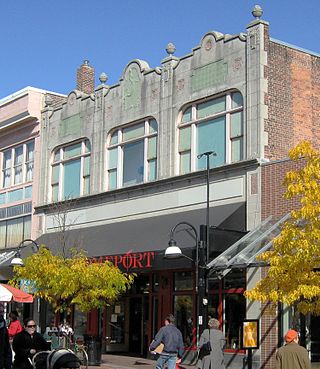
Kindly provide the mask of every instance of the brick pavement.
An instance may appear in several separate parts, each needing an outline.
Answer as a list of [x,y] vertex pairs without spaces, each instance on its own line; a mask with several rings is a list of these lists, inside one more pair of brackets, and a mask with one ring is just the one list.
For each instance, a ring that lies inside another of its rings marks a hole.
[[[104,354],[102,358],[101,366],[90,366],[89,369],[148,369],[155,369],[155,365],[156,361],[154,360],[137,357],[134,357],[118,355]],[[189,365],[181,364],[179,369],[195,369],[195,366]]]
[[[102,361],[101,366],[90,366],[89,369],[155,369],[155,360],[147,359],[143,358],[126,356],[119,355],[103,354],[102,357]],[[196,367],[192,365],[181,364],[179,369],[195,369]],[[312,363],[312,369],[320,369],[320,363]],[[241,369],[243,368],[238,368]]]

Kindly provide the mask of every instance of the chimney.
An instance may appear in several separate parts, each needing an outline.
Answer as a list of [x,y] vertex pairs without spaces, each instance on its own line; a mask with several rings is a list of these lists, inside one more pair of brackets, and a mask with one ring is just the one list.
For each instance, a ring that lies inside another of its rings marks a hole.
[[94,92],[95,82],[95,72],[94,68],[89,65],[89,61],[88,60],[84,60],[83,64],[77,69],[77,90],[79,90],[87,94],[91,94]]

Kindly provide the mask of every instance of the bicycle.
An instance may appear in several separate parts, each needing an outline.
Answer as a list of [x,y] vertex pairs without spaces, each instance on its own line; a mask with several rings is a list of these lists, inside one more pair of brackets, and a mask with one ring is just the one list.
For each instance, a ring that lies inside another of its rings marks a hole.
[[80,360],[81,364],[81,369],[88,369],[88,355],[86,350],[86,346],[77,342],[73,342],[75,343],[70,343],[70,348]]
[[87,348],[85,345],[76,341],[74,343],[70,338],[70,337],[64,335],[63,338],[64,338],[65,348],[70,350],[79,358],[81,363],[81,368],[79,369],[88,369],[88,355],[86,350]]

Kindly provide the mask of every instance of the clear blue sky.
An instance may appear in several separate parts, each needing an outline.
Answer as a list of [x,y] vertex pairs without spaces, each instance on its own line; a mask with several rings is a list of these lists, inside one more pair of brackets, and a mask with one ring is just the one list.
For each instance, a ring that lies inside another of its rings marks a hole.
[[264,11],[262,18],[270,23],[270,35],[274,38],[320,54],[320,0],[256,0],[165,0],[159,1],[143,0],[16,0],[7,1],[3,0],[0,7],[1,52],[0,61],[0,99],[26,86],[30,86],[67,94],[76,87],[76,69],[87,58],[96,71],[96,85],[101,71],[109,75],[108,85],[112,85],[118,82],[126,65],[133,59],[143,59],[153,68],[161,65],[161,60],[167,55],[165,49],[169,41],[176,45],[176,56],[182,56],[191,52],[192,48],[198,45],[203,35],[212,30],[232,34],[246,32],[246,26],[252,19],[251,10],[255,4],[260,4]]

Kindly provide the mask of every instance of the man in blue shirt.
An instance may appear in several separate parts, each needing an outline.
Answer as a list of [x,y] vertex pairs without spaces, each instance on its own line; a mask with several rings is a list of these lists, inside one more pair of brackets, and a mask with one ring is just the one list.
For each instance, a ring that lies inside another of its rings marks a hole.
[[174,325],[175,317],[171,314],[165,318],[165,325],[159,330],[154,339],[150,345],[149,349],[152,353],[161,343],[164,345],[163,350],[160,354],[157,362],[156,369],[162,369],[166,364],[169,369],[175,369],[176,363],[180,363],[184,350],[184,346],[181,331]]

